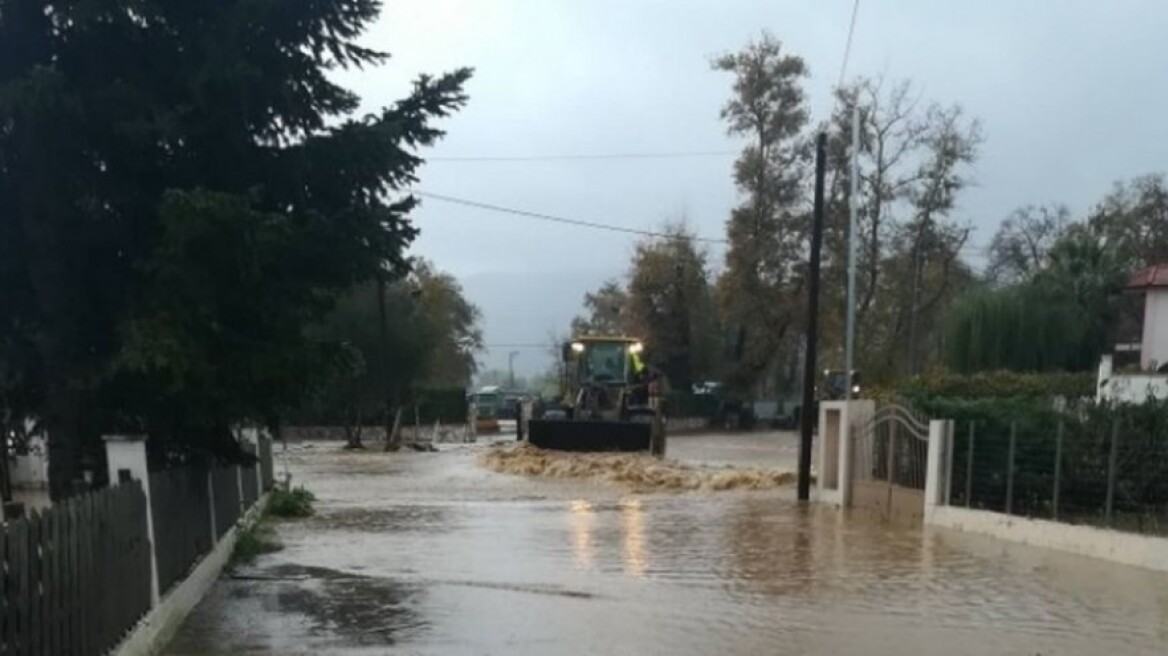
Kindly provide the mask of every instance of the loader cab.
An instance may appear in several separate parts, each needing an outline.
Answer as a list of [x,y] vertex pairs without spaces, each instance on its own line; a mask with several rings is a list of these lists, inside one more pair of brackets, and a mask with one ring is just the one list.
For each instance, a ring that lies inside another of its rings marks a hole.
[[860,397],[862,390],[860,382],[860,372],[853,370],[850,377],[842,370],[828,370],[823,371],[822,385],[819,389],[818,397],[822,400],[843,400],[847,395],[849,384],[851,387],[851,394],[854,399]]
[[564,344],[562,350],[564,368],[567,387],[574,388],[586,384],[616,386],[621,386],[634,383],[644,367],[640,357],[644,347],[640,341],[632,338],[600,337],[580,337]]

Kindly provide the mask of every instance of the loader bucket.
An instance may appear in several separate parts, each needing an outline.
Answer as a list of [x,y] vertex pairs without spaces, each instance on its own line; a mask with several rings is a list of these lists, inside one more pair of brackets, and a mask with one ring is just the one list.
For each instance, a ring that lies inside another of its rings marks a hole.
[[528,441],[539,448],[567,451],[646,451],[650,450],[651,424],[642,422],[600,421],[560,419],[530,420],[528,426],[529,434]]

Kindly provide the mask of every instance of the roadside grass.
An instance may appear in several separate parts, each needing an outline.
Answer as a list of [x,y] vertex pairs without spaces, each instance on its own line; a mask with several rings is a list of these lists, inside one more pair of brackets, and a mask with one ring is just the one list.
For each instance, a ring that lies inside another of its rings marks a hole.
[[314,512],[313,503],[315,496],[302,486],[289,489],[277,486],[272,492],[259,519],[253,525],[240,529],[231,557],[231,564],[251,564],[259,555],[280,551],[283,547],[276,536],[271,522],[275,519],[296,519],[310,517]]
[[262,518],[254,524],[241,530],[234,546],[231,559],[232,564],[250,564],[260,555],[281,550],[283,546],[276,537],[273,528]]

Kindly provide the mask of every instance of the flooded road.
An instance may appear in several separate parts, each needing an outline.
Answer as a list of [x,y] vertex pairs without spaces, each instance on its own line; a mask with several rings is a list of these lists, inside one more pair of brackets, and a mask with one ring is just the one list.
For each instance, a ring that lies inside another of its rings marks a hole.
[[[1168,654],[1168,576],[963,534],[894,527],[821,507],[796,505],[791,490],[632,494],[608,484],[524,478],[486,471],[476,464],[477,447],[459,447],[440,453],[342,453],[333,444],[292,449],[285,457],[294,484],[304,484],[318,495],[316,518],[277,526],[286,548],[222,578],[187,621],[169,650],[170,654],[861,654],[868,656],[919,654]],[[761,444],[775,446],[773,465],[785,462],[786,439],[718,442],[709,437],[671,441],[670,456],[734,463]]]

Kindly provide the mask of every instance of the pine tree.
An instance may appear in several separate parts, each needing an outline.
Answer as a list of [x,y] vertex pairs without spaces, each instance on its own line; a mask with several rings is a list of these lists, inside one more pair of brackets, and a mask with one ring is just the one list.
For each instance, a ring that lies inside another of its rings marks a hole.
[[417,233],[407,218],[416,201],[402,191],[422,161],[415,151],[442,136],[432,122],[463,105],[468,68],[437,77],[420,77],[409,96],[371,116],[355,116],[360,98],[329,79],[332,69],[378,66],[387,56],[357,43],[381,8],[376,0],[265,1],[95,0],[54,3],[0,0],[0,236],[0,260],[18,252],[17,265],[0,268],[0,288],[16,290],[0,321],[0,335],[20,325],[32,331],[45,389],[39,408],[50,435],[50,491],[59,499],[81,474],[83,450],[103,431],[137,429],[188,447],[230,454],[230,424],[273,417],[304,394],[318,355],[302,329],[325,312],[337,294],[363,279],[400,276],[407,267],[404,250]]

